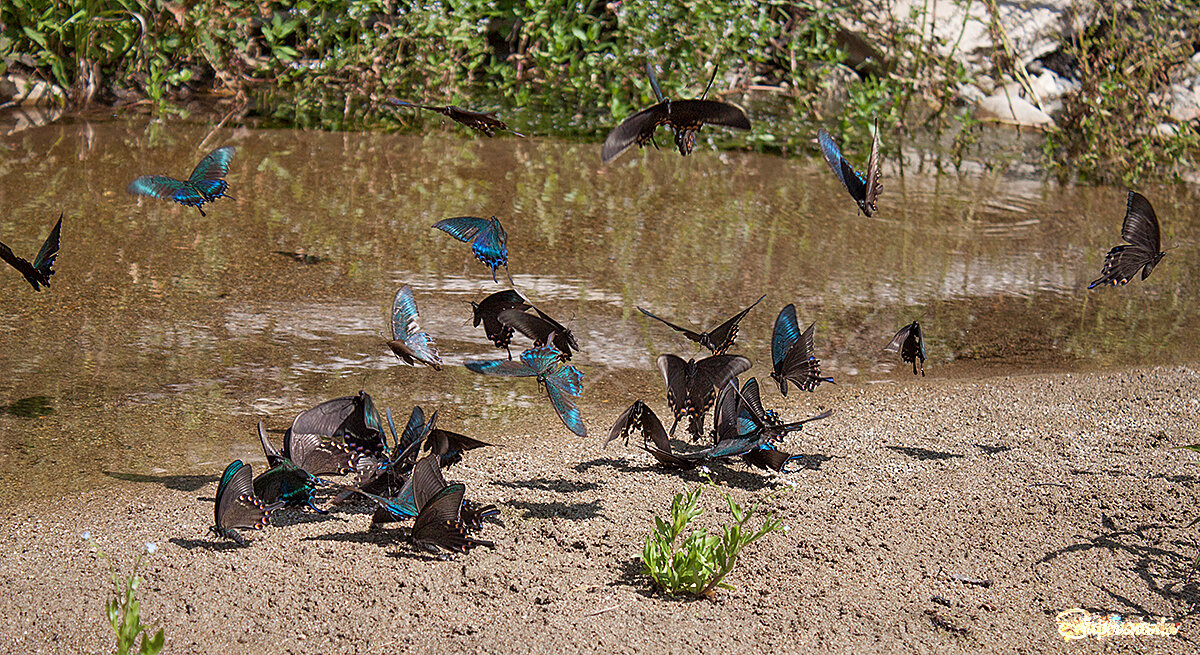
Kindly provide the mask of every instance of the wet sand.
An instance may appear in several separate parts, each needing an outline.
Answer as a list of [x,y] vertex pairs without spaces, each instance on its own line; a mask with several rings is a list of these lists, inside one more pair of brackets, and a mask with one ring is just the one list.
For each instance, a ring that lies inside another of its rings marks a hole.
[[1124,637],[1063,643],[1053,617],[1064,608],[1180,617],[1200,596],[1187,571],[1196,555],[1198,455],[1171,447],[1200,441],[1200,370],[1179,366],[1098,373],[946,380],[897,376],[895,383],[823,386],[816,393],[767,398],[789,418],[833,408],[833,417],[791,436],[786,449],[808,455],[801,470],[780,475],[757,472],[739,461],[711,467],[721,489],[704,493],[702,527],[729,520],[721,492],[777,512],[791,528],[748,547],[728,581],[737,588],[700,602],[671,598],[651,588],[637,559],[655,513],[664,514],[673,494],[697,483],[698,474],[663,472],[641,451],[600,444],[621,406],[587,415],[592,437],[585,441],[567,434],[549,411],[530,412],[530,434],[498,437],[509,446],[476,451],[446,475],[468,485],[468,498],[500,505],[502,513],[482,534],[497,545],[443,562],[418,553],[387,531],[367,531],[368,507],[344,507],[327,517],[287,509],[245,549],[208,537],[218,471],[111,484],[101,489],[4,508],[0,649],[4,652],[85,653],[110,651],[113,640],[103,614],[108,568],[78,538],[86,530],[126,568],[145,541],[160,546],[144,563],[143,617],[163,623],[168,652],[394,653],[425,652],[1193,652],[1194,617],[1183,617],[1180,637]]

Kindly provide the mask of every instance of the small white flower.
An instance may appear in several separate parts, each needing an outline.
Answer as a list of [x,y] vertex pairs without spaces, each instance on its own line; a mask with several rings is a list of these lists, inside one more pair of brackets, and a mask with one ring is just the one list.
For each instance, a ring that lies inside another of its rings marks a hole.
[[80,536],[81,540],[88,541],[91,537],[90,531],[84,531]]
[[792,489],[797,489],[800,484],[793,480],[784,478],[781,482]]
[[702,466],[698,469],[701,474],[708,475],[712,474],[711,473],[710,469],[706,466]]
[[146,553],[151,554],[155,553],[158,548],[157,544],[153,542],[146,542],[144,546]]
[[790,526],[786,524],[785,523],[782,527],[782,531],[786,534],[791,531],[790,530]]

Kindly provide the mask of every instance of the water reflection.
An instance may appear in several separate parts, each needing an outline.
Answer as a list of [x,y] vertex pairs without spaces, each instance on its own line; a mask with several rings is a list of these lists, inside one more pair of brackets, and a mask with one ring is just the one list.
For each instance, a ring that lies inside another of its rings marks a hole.
[[[698,354],[695,345],[636,312],[638,304],[682,324],[708,328],[768,293],[742,324],[739,349],[765,370],[771,325],[780,306],[795,301],[801,321],[818,321],[817,350],[828,372],[843,382],[903,377],[907,367],[881,349],[897,328],[919,317],[926,332],[930,376],[997,374],[1189,361],[1196,358],[1198,302],[1191,278],[1198,201],[1179,187],[1142,189],[1157,207],[1169,253],[1150,280],[1119,289],[1084,290],[1119,237],[1125,189],[1073,189],[999,176],[913,176],[886,179],[878,217],[864,218],[822,163],[702,150],[685,160],[666,150],[631,152],[607,169],[599,166],[599,146],[537,139],[477,139],[449,132],[413,136],[236,130],[222,132],[205,147],[238,146],[229,177],[234,199],[219,199],[205,218],[193,209],[127,196],[122,189],[146,171],[186,169],[197,158],[207,127],[116,122],[31,128],[0,139],[0,238],[18,251],[35,251],[47,220],[64,210],[63,248],[51,291],[34,295],[15,274],[0,282],[0,369],[9,373],[0,386],[0,503],[48,479],[59,489],[79,488],[111,475],[145,475],[153,469],[183,472],[236,457],[258,458],[252,423],[265,415],[273,428],[313,402],[365,388],[401,413],[414,401],[434,405],[463,430],[520,438],[523,418],[550,412],[534,382],[483,379],[453,365],[442,373],[404,367],[383,347],[391,298],[400,284],[413,285],[425,324],[449,364],[504,356],[471,324],[468,303],[501,288],[465,247],[430,226],[444,217],[467,214],[501,217],[508,231],[515,287],[575,332],[585,350],[576,357],[587,375],[584,412],[596,434],[634,395],[660,396],[651,365],[658,353]],[[278,251],[322,258],[320,265],[303,266]]]

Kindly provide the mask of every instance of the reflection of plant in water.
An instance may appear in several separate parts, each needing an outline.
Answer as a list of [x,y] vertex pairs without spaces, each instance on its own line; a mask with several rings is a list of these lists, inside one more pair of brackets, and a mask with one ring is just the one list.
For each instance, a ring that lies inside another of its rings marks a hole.
[[[128,655],[133,652],[142,655],[155,655],[162,650],[165,638],[163,629],[159,628],[154,634],[150,633],[154,626],[141,624],[140,604],[136,597],[136,593],[143,580],[136,572],[144,556],[156,552],[157,544],[147,542],[143,550],[138,555],[128,575],[120,573],[112,560],[97,544],[91,537],[90,533],[84,532],[81,538],[90,545],[96,555],[108,561],[113,589],[113,596],[106,603],[106,614],[116,636],[117,642],[116,655]],[[134,649],[140,637],[140,645]]]
[[690,492],[677,494],[672,502],[669,521],[655,516],[655,530],[648,536],[642,553],[643,571],[660,587],[673,594],[683,594],[699,597],[710,597],[717,588],[730,589],[734,587],[722,581],[732,570],[742,549],[771,532],[787,530],[781,521],[769,514],[757,530],[748,529],[748,524],[758,508],[758,502],[748,510],[743,510],[726,491],[725,498],[735,522],[722,526],[721,535],[711,535],[705,530],[693,530],[676,546],[677,539],[703,511],[697,504],[704,486],[714,485],[706,467],[701,467],[701,474],[707,479]]

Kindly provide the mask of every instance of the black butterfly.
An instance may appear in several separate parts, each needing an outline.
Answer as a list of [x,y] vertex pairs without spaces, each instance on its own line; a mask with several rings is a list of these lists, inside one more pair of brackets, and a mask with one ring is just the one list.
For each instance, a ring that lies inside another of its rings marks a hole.
[[527,337],[533,340],[535,347],[545,346],[549,338],[557,350],[564,355],[564,359],[570,359],[572,349],[578,353],[580,348],[571,331],[534,306],[535,316],[519,309],[509,309],[499,313],[498,318],[501,323],[517,330]]
[[252,483],[253,478],[252,467],[237,459],[225,469],[218,487],[214,511],[215,522],[210,531],[216,536],[233,540],[241,545],[245,545],[245,541],[236,529],[240,528],[261,529],[270,523],[271,514],[282,506],[282,503],[267,505],[256,497]]
[[327,475],[343,475],[355,471],[359,454],[344,444],[333,441],[316,434],[288,431],[285,436],[284,449],[282,454],[275,450],[268,439],[263,422],[258,422],[258,431],[261,444],[269,466],[273,468],[285,462],[289,461],[314,476]]
[[663,98],[651,65],[647,65],[647,70],[658,104],[641,111],[626,119],[608,134],[602,148],[602,162],[607,163],[636,143],[640,148],[653,141],[654,133],[659,125],[666,125],[673,130],[675,143],[681,155],[686,156],[693,151],[698,130],[705,124],[722,125],[744,130],[752,128],[750,122],[740,108],[727,103],[712,100],[698,99],[673,101]]
[[[831,416],[831,410],[798,422],[783,423],[775,412],[763,408],[757,380],[751,377],[739,392],[734,383],[722,390],[723,396],[729,389],[736,409],[736,418],[722,421],[717,428],[719,440],[708,453],[713,458],[741,455],[745,461],[757,467],[781,470],[787,461],[798,458],[775,448],[775,444],[783,439],[786,434],[800,430],[805,424]],[[717,404],[722,405],[723,397]]]
[[1123,285],[1127,283],[1141,270],[1141,279],[1145,280],[1166,253],[1161,251],[1159,224],[1152,206],[1146,198],[1137,192],[1129,191],[1126,214],[1124,218],[1121,235],[1129,243],[1113,247],[1106,255],[1101,277],[1089,284],[1090,289],[1102,284]]
[[469,110],[453,106],[431,106],[414,104],[395,98],[390,98],[389,102],[396,105],[433,111],[446,116],[489,137],[493,137],[496,130],[508,131],[519,137],[525,136],[508,127],[505,123],[498,118],[498,112],[481,112]]
[[476,328],[482,323],[487,337],[493,342],[496,347],[506,349],[509,359],[512,360],[510,345],[515,329],[499,321],[499,314],[508,310],[516,310],[523,311],[531,307],[523,297],[514,290],[506,290],[489,295],[479,302],[471,302],[473,313],[473,324]]
[[441,360],[430,336],[419,328],[418,313],[412,290],[409,285],[404,285],[397,292],[394,298],[391,316],[392,339],[386,343],[392,351],[407,364],[415,366],[418,361],[437,370],[441,370]]
[[425,445],[426,449],[439,456],[442,467],[447,468],[461,461],[465,451],[493,445],[453,432],[440,429],[433,429],[430,433]]
[[495,547],[493,542],[474,538],[469,535],[467,527],[461,520],[461,512],[465,487],[461,483],[449,484],[439,491],[422,506],[410,533],[410,539],[413,544],[435,554],[439,553],[439,548],[451,551],[465,553],[478,546]]
[[900,329],[883,349],[889,352],[900,352],[903,361],[912,363],[914,376],[918,371],[918,359],[920,367],[920,374],[924,376],[924,364],[926,356],[921,327],[918,321],[913,321],[912,323]]
[[635,430],[641,430],[643,437],[641,447],[657,459],[660,464],[672,468],[692,468],[700,463],[700,459],[693,459],[673,453],[666,430],[654,412],[640,400],[637,400],[618,417],[604,445],[619,438],[623,438],[627,446],[630,433]]
[[323,480],[311,474],[288,460],[284,461],[253,479],[253,491],[262,503],[269,504],[281,502],[286,506],[295,507],[305,506],[322,515],[328,513],[316,507],[313,502],[312,493],[318,484],[324,484]]
[[844,159],[838,146],[827,131],[822,128],[818,132],[818,143],[829,166],[856,202],[865,216],[870,217],[877,211],[876,202],[882,188],[880,180],[879,131],[876,125],[871,151],[868,161],[866,176],[857,171]]
[[751,361],[743,356],[719,355],[697,361],[693,359],[686,361],[676,355],[666,354],[657,358],[657,365],[664,378],[667,388],[668,402],[674,414],[675,420],[671,429],[672,436],[680,419],[686,416],[689,420],[689,431],[695,440],[703,435],[704,416],[716,395],[716,389],[724,387],[732,378],[751,368]]
[[0,243],[0,258],[21,273],[37,292],[41,286],[49,286],[50,277],[54,274],[52,267],[59,251],[61,227],[63,215],[60,211],[60,218],[45,241],[31,264],[26,260],[16,255],[7,245]]
[[778,384],[783,395],[787,396],[787,381],[791,380],[800,389],[811,392],[822,382],[833,382],[833,378],[820,377],[820,362],[814,355],[814,339],[815,321],[802,334],[799,330],[794,304],[789,304],[782,309],[775,323],[772,339],[772,349],[773,371],[770,375]]
[[765,298],[765,294],[749,306],[709,332],[697,333],[669,322],[640,307],[637,308],[642,313],[665,324],[676,331],[683,333],[687,338],[710,350],[713,355],[720,355],[725,353],[733,344],[739,330],[738,325],[748,312]]

